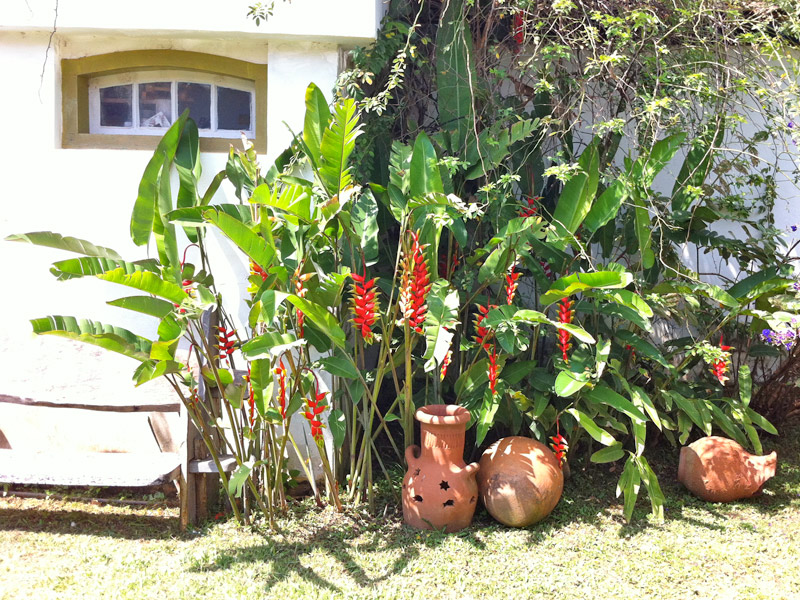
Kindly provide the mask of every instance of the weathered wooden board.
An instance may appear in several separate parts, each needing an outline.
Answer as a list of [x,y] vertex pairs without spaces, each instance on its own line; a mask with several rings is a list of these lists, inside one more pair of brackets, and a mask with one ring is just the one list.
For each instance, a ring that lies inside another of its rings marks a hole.
[[114,453],[68,452],[53,454],[42,452],[26,452],[10,450],[0,450],[0,482],[7,483],[52,485],[144,487],[163,484],[178,478],[180,471],[180,455],[172,453]]
[[57,402],[18,397],[4,394],[0,394],[0,403],[59,408],[68,408],[110,412],[179,412],[181,403],[134,404],[99,404],[67,402]]
[[[217,467],[212,458],[206,459],[196,459],[189,462],[188,467],[189,473],[202,473],[206,474],[213,473],[218,473]],[[235,457],[232,455],[224,455],[220,457],[220,464],[225,472],[231,472],[236,468],[237,464]]]

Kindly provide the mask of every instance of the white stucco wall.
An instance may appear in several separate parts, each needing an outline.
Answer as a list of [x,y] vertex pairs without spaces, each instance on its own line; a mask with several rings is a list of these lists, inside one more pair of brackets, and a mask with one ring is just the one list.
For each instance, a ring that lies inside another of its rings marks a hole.
[[[245,18],[247,2],[139,2],[135,10],[121,11],[115,3],[60,0],[58,27],[48,54],[53,1],[0,2],[0,64],[4,79],[4,92],[0,97],[3,132],[0,142],[0,171],[5,182],[0,197],[0,240],[10,234],[34,231],[55,231],[116,249],[127,260],[146,258],[149,250],[133,246],[128,233],[130,213],[143,170],[152,155],[152,151],[77,149],[61,149],[60,60],[116,51],[140,49],[172,49],[205,52],[268,65],[268,150],[261,163],[266,168],[291,140],[284,121],[296,131],[302,130],[305,88],[313,80],[329,97],[338,73],[340,48],[373,39],[382,7],[380,0],[296,0],[290,5],[276,4],[276,13],[267,26],[256,27]],[[0,326],[0,393],[45,399],[127,403],[133,401],[173,400],[171,387],[153,381],[136,390],[130,380],[137,363],[130,359],[49,336],[32,335],[29,319],[53,314],[72,315],[118,325],[146,336],[155,336],[156,320],[104,304],[109,300],[131,294],[131,290],[90,278],[59,283],[48,272],[51,262],[75,256],[56,250],[0,241],[0,306],[4,317]],[[221,292],[235,301],[245,295],[247,267],[225,241],[217,238],[209,243],[216,250],[217,280]],[[225,164],[227,154],[202,154],[202,190]],[[119,432],[116,450],[126,450],[139,444],[140,433]],[[87,431],[75,431],[75,424],[48,430],[52,440],[68,434],[80,439]],[[20,421],[0,406],[0,431],[13,429]],[[236,202],[231,185],[223,185],[214,202]],[[228,307],[243,322],[247,311]],[[157,14],[159,31],[148,30]]]

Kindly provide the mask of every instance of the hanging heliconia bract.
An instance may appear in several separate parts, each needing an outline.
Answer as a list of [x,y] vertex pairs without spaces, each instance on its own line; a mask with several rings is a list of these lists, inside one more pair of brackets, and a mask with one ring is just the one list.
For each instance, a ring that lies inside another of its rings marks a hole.
[[319,444],[323,442],[323,432],[322,434],[323,425],[320,419],[320,414],[328,407],[324,402],[327,393],[323,392],[315,394],[315,401],[307,397],[306,404],[306,409],[303,415],[309,422],[313,439]]
[[426,297],[432,286],[427,261],[423,251],[426,246],[419,244],[419,232],[409,231],[411,239],[411,246],[403,259],[401,287],[399,301],[400,310],[404,319],[408,324],[410,328],[418,333],[424,333],[422,328],[427,312]]
[[496,394],[496,387],[498,375],[497,366],[496,346],[492,345],[492,351],[489,355],[489,360],[488,377],[491,391],[493,396]]
[[282,361],[274,370],[275,375],[278,377],[279,389],[278,398],[282,419],[286,420],[286,371]]
[[505,288],[508,306],[512,304],[519,284],[518,280],[522,274],[515,271],[516,267],[516,263],[512,263],[506,276],[506,284]]
[[490,331],[488,327],[482,325],[482,321],[487,317],[489,311],[497,307],[497,305],[487,304],[486,306],[478,305],[478,313],[474,320],[475,332],[475,343],[488,352],[490,347],[487,342],[487,338],[490,334]]
[[378,302],[376,296],[376,277],[365,281],[365,276],[361,276],[353,273],[351,276],[354,280],[353,301],[354,305],[353,309],[354,315],[353,321],[366,343],[371,343],[373,338],[372,327],[376,320],[378,308]]
[[[567,296],[559,302],[558,317],[558,322],[565,324],[572,323],[575,311],[571,309],[574,303]],[[572,335],[567,331],[563,329],[558,329],[558,346],[562,353],[562,357],[565,362],[568,362],[568,352],[571,347],[570,339]]]

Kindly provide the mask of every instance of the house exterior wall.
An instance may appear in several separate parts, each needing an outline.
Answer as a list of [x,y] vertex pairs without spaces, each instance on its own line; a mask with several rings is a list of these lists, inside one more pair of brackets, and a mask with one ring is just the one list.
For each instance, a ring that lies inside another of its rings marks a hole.
[[[302,130],[305,87],[314,81],[329,97],[339,71],[340,49],[374,40],[382,8],[381,0],[298,0],[276,3],[274,16],[257,28],[246,16],[248,1],[140,2],[120,11],[120,4],[85,0],[60,0],[56,31],[51,40],[54,1],[0,2],[0,69],[5,93],[0,95],[3,132],[0,138],[0,172],[5,180],[0,197],[0,240],[15,232],[54,231],[113,248],[129,261],[148,257],[148,248],[134,246],[129,237],[129,219],[139,181],[153,150],[64,149],[61,145],[61,60],[127,50],[164,49],[202,52],[267,65],[267,152],[260,160],[266,168],[292,139],[284,121],[295,131]],[[59,313],[114,324],[149,337],[155,335],[157,323],[151,318],[108,306],[106,301],[131,294],[129,290],[91,278],[59,282],[47,273],[52,262],[74,256],[57,250],[0,241],[0,279],[4,288],[0,301],[3,317],[0,327],[0,393],[40,399],[130,403],[174,399],[172,389],[158,380],[135,389],[130,379],[137,364],[131,359],[50,336],[33,336],[28,319]],[[86,441],[87,430],[104,428],[97,419],[56,418],[47,429],[50,439],[37,439],[23,424],[37,422],[35,412],[21,417],[19,408],[0,406],[0,448],[5,437],[11,447],[42,447],[71,435],[77,445],[97,450],[97,441]],[[220,292],[236,301],[245,295],[247,266],[224,238],[210,239]],[[153,443],[144,415],[128,415],[131,425],[103,442],[108,450],[125,451]],[[206,188],[228,159],[225,153],[203,153],[200,189]],[[224,184],[213,202],[236,202],[231,185]],[[246,310],[234,316],[246,323]]]

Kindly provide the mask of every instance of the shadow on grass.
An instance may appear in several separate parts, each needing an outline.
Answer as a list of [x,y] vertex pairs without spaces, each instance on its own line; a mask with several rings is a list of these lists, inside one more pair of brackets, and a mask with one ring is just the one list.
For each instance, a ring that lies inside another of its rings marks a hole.
[[[174,512],[162,515],[144,514],[112,514],[76,509],[67,509],[59,507],[49,507],[44,503],[38,507],[32,509],[28,503],[19,502],[20,506],[0,505],[0,530],[36,533],[41,532],[77,535],[84,535],[130,539],[164,539],[180,535],[178,520]],[[87,509],[97,509],[95,505],[87,502]]]

